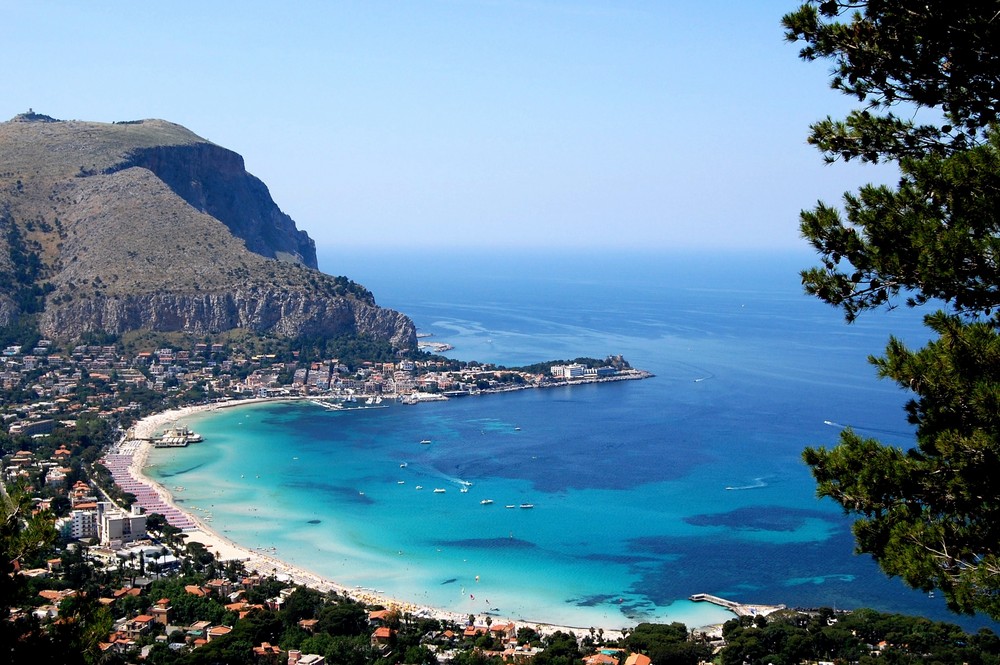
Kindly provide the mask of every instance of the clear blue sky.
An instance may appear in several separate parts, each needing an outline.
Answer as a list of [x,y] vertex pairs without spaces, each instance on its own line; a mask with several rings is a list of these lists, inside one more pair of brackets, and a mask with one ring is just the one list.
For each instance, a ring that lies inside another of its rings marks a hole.
[[0,33],[6,54],[0,110],[2,120],[29,109],[60,118],[106,122],[155,117],[173,121],[244,156],[248,170],[267,183],[276,202],[322,246],[393,247],[452,246],[550,248],[801,248],[796,213],[821,198],[832,201],[864,181],[893,178],[891,172],[839,165],[828,167],[805,141],[809,122],[846,110],[850,101],[828,89],[826,63],[805,64],[782,38],[780,17],[797,6],[796,1],[543,0],[369,0],[288,2],[32,2],[0,0]]

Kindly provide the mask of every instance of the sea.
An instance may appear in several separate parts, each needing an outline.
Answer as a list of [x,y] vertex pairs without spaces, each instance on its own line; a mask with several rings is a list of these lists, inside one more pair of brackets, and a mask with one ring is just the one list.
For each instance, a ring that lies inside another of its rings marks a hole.
[[384,402],[338,411],[304,402],[257,405],[201,414],[186,420],[206,441],[184,449],[154,450],[147,471],[187,509],[223,535],[343,584],[459,613],[579,627],[617,629],[646,621],[684,623],[693,629],[732,618],[725,609],[688,600],[694,594],[711,594],[742,603],[844,609],[868,607],[958,623],[968,630],[997,626],[984,618],[951,615],[942,599],[885,576],[869,556],[855,554],[850,520],[832,500],[817,498],[815,483],[801,457],[805,446],[834,446],[845,426],[894,446],[911,447],[914,436],[902,410],[910,394],[877,376],[868,356],[881,354],[891,334],[916,347],[928,340],[921,311],[904,308],[868,313],[849,325],[838,310],[803,294],[798,272],[817,263],[807,251],[754,253],[467,249],[357,250],[330,248],[319,253],[323,272],[347,275],[372,290],[379,304],[408,313],[426,340],[450,345],[449,357],[508,366],[618,354],[655,378],[467,397],[415,405]]

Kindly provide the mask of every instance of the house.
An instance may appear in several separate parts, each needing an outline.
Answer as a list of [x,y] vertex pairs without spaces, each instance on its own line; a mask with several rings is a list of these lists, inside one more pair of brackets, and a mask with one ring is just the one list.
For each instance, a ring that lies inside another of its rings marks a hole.
[[468,638],[473,638],[483,634],[487,633],[487,628],[482,626],[469,625],[465,629],[463,633],[463,637]]
[[500,639],[508,639],[513,638],[516,634],[516,625],[512,622],[507,623],[495,623],[490,626],[489,629],[490,634]]
[[154,617],[155,622],[161,625],[165,626],[169,624],[170,602],[169,598],[160,598],[150,610],[150,614]]
[[188,637],[196,640],[205,638],[207,629],[211,626],[211,622],[207,621],[199,621],[190,625],[185,631]]
[[386,626],[379,626],[373,633],[371,637],[371,646],[379,648],[387,648],[396,632],[396,631]]
[[391,613],[391,610],[375,610],[369,611],[369,621],[370,625],[380,625],[384,623]]
[[501,655],[502,660],[507,663],[514,663],[518,665],[529,662],[543,649],[526,645],[522,646],[516,646],[505,650]]
[[298,622],[298,626],[308,633],[313,634],[319,621],[316,619],[303,619]]
[[146,614],[142,614],[126,622],[124,628],[124,632],[127,638],[134,640],[150,631],[154,621],[154,617]]
[[289,650],[287,665],[326,665],[325,657],[315,654],[303,654],[297,650]]
[[261,645],[253,647],[254,655],[259,661],[268,662],[278,662],[279,659],[282,652],[279,646],[270,644],[269,642],[262,642]]
[[207,632],[207,641],[210,642],[214,639],[224,636],[228,634],[232,631],[232,627],[226,626],[214,626],[209,628]]
[[585,665],[619,665],[619,659],[604,653],[595,653],[585,658],[584,661]]
[[625,659],[625,665],[651,665],[651,659],[647,656],[637,653],[632,653]]
[[209,593],[216,595],[218,597],[226,596],[232,592],[232,585],[229,581],[222,579],[214,579],[207,582],[204,589]]
[[67,598],[76,595],[76,590],[68,589],[70,590],[63,590],[59,591],[55,590],[42,590],[38,592],[39,596],[53,604],[57,605]]

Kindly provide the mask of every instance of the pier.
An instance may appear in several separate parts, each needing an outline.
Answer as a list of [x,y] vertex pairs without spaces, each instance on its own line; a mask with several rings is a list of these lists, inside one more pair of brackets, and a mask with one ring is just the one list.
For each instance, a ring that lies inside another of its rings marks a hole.
[[744,604],[703,593],[699,593],[688,597],[691,602],[706,602],[720,606],[732,612],[737,616],[755,616],[760,615],[764,616],[780,610],[786,609],[786,605],[776,605]]

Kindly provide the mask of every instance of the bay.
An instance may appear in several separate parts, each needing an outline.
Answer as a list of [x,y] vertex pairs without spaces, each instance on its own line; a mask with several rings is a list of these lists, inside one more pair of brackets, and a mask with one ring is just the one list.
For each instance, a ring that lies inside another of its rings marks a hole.
[[567,252],[329,252],[320,254],[325,272],[348,275],[372,290],[380,304],[405,311],[431,340],[454,345],[448,356],[511,366],[544,360],[622,354],[635,366],[655,372],[655,379],[455,399],[450,402],[333,412],[303,402],[243,408],[197,417],[192,422],[207,442],[183,450],[155,451],[149,473],[226,536],[336,580],[449,610],[587,627],[617,628],[648,620],[704,625],[730,618],[724,611],[685,600],[694,593],[710,593],[743,602],[801,606],[866,607],[931,616],[973,627],[990,623],[952,616],[940,601],[885,577],[868,557],[854,555],[849,522],[832,502],[816,500],[814,483],[800,456],[805,445],[834,445],[844,425],[893,445],[910,446],[913,435],[901,409],[908,396],[890,383],[877,380],[866,356],[881,352],[890,332],[915,345],[927,339],[917,311],[874,312],[849,327],[837,311],[802,295],[796,271],[813,261],[804,255],[590,254]]

